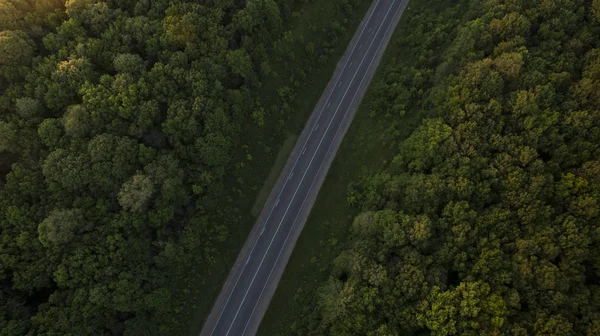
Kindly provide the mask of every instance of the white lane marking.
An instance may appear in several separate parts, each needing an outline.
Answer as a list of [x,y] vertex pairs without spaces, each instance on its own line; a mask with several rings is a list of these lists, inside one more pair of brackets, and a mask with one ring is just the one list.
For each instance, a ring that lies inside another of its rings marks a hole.
[[[212,336],[214,333],[230,300],[245,269],[245,264],[237,278],[232,290],[228,297],[210,334]],[[373,16],[375,11],[373,9],[369,15],[356,41],[360,41],[365,31],[366,26]],[[356,43],[348,55],[348,58],[351,58],[352,54],[357,50]],[[288,181],[286,181],[283,186],[278,195],[278,199],[285,189]],[[254,251],[259,239],[257,239],[254,244],[251,250],[249,255],[251,256]],[[270,211],[265,222],[266,224],[271,216],[274,210],[274,206]],[[324,110],[322,108],[316,118],[317,122],[319,120]],[[292,171],[296,166],[299,161],[300,156],[298,156],[292,168]],[[381,0],[377,0],[373,8],[377,8]],[[333,93],[331,89],[328,97],[326,101],[329,101]],[[309,142],[310,136],[308,136],[305,142],[304,147]],[[345,68],[345,64],[340,73],[344,73],[346,66]],[[362,47],[361,43],[358,49]],[[337,80],[338,82],[340,77],[339,75]],[[303,154],[306,149],[305,147]]]
[[[260,301],[277,263],[289,238],[291,233],[295,226],[298,218],[304,207],[306,201],[310,193],[324,162],[322,161],[305,197],[303,201],[285,240],[272,268],[267,278],[256,302],[250,315],[243,331],[240,335],[244,335],[246,331],[254,313],[257,306]],[[346,117],[345,115],[344,118],[339,125],[334,136],[334,140],[336,138]],[[383,42],[384,38],[382,38],[376,50],[376,55],[379,50]],[[369,70],[375,58],[375,56],[370,62],[367,68],[367,72]],[[351,105],[356,97],[358,90],[357,90],[354,95],[349,105]],[[386,30],[385,36],[389,31],[392,25],[391,23]],[[364,76],[359,84],[360,89],[365,78]],[[332,142],[329,147],[327,151],[328,153],[334,143]],[[399,6],[394,15],[396,15],[398,11],[402,6]]]
[[248,264],[250,260],[250,256],[249,256],[246,261],[245,265],[247,265]]
[[[299,189],[302,185],[302,183],[318,151],[341,106],[341,102],[343,102],[351,86],[349,84],[346,90],[327,127],[300,181],[290,201],[274,234],[256,271],[236,312],[228,330],[225,336],[228,336],[248,294],[261,268],[273,242],[275,239]],[[383,25],[392,8],[389,8],[377,31],[376,36]],[[359,70],[367,55],[366,52],[358,67]],[[350,81],[351,85],[358,73],[358,71],[357,70]],[[374,41],[375,40],[371,40],[368,49],[370,48]],[[357,90],[354,95],[352,101],[353,101],[359,90]],[[370,67],[375,57],[370,62],[367,71]],[[381,39],[378,50],[384,39]],[[361,82],[361,85],[364,80],[364,75]],[[387,29],[389,30],[389,25]],[[247,328],[248,321],[246,325]]]
[[293,172],[289,175],[288,180],[290,180],[293,176],[294,175]]
[[371,32],[372,28],[371,26],[368,30],[368,32]]
[[280,202],[280,198],[279,200],[278,198],[274,206],[276,207],[279,203]]
[[330,102],[327,104],[327,108],[329,108],[331,104],[331,102]]
[[305,146],[301,153],[302,156],[306,151],[306,148]]
[[320,124],[316,124],[313,129],[313,131],[316,131],[318,129],[319,125]]
[[266,227],[266,224],[265,224],[262,229],[260,233],[260,235],[261,237],[264,232]]
[[343,82],[341,81],[340,81],[337,86],[340,87],[341,86]]
[[353,62],[350,62],[349,68],[350,67],[352,67]]
[[360,44],[358,48],[360,50],[362,48],[362,44]]

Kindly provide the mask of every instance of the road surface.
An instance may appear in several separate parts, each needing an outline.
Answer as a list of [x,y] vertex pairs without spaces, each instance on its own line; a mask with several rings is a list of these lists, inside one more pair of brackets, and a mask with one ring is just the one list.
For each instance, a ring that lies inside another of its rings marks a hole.
[[231,336],[254,335],[264,314],[306,219],[333,158],[365,91],[394,28],[408,0],[375,0],[366,15],[338,65],[336,70],[299,139],[282,173],[237,260],[201,332],[201,336]]

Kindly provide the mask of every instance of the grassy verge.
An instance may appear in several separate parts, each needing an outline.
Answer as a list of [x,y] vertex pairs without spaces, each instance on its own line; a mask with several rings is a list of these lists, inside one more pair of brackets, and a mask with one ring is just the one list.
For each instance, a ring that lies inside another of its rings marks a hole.
[[251,210],[251,214],[255,217],[259,215],[261,210],[278,178],[299,136],[295,134],[287,137],[287,138],[279,150],[272,167],[266,180],[256,197],[254,204]]
[[[276,62],[270,67],[278,75],[265,81],[258,94],[262,106],[268,109],[265,125],[259,128],[249,116],[241,136],[242,141],[246,141],[232,162],[233,172],[225,183],[224,200],[231,203],[238,209],[237,213],[220,215],[230,231],[224,242],[211,242],[209,251],[205,251],[205,244],[197,244],[196,248],[198,255],[212,255],[208,262],[200,258],[190,257],[190,261],[174,266],[172,288],[174,302],[178,302],[177,315],[181,329],[171,332],[180,335],[187,334],[197,336],[231,268],[255,221],[256,217],[273,186],[291,151],[299,134],[326,86],[337,64],[371,2],[370,0],[354,0],[356,5],[350,16],[339,13],[334,2],[318,2],[298,4],[291,21],[285,24],[295,38],[291,49],[275,56]],[[292,68],[286,55],[292,54],[296,57],[304,57],[306,42],[326,40],[327,30],[332,18],[337,18],[345,30],[325,61],[314,67],[295,88],[297,97],[292,103],[293,113],[287,117],[284,113],[278,114],[275,109],[281,100],[277,89],[290,84],[290,78],[298,76],[298,69]]]
[[[412,0],[405,12],[388,46],[372,82],[331,167],[314,206],[285,271],[259,330],[260,336],[291,335],[305,335],[315,330],[318,323],[318,289],[329,276],[333,261],[348,244],[349,226],[358,211],[348,205],[346,197],[349,184],[374,171],[379,171],[396,152],[396,144],[410,135],[428,113],[423,107],[411,102],[403,117],[392,117],[381,115],[372,116],[371,107],[377,98],[376,87],[384,82],[387,69],[392,66],[409,69],[423,60],[415,56],[417,47],[407,38],[400,38],[401,34],[410,34],[414,31],[421,32],[428,29],[422,27],[416,28],[410,18],[426,11],[441,11],[450,5],[439,2],[432,4],[424,0]],[[437,58],[434,63],[438,63],[447,46],[439,45],[431,50],[430,56]],[[411,49],[411,44],[415,46],[415,50]]]

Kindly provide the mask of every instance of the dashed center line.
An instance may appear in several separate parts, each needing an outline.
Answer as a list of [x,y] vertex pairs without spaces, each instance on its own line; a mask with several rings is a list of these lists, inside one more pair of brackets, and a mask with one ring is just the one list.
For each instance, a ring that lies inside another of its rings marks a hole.
[[306,148],[305,146],[301,153],[302,156],[306,151]]

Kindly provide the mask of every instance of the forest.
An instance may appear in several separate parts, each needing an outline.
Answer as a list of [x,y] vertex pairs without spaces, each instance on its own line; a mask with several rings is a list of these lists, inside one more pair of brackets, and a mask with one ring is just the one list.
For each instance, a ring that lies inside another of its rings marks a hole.
[[[359,212],[350,223],[350,240],[334,261],[328,280],[322,283],[318,292],[318,312],[296,326],[296,335],[581,335],[600,335],[600,80],[600,0],[490,0],[486,1],[433,1],[427,3],[447,10],[430,16],[413,13],[411,36],[394,36],[404,41],[406,49],[397,54],[373,88],[368,109],[371,117],[387,123],[386,137],[395,140],[396,150],[383,169],[363,174],[347,187],[347,204]],[[417,112],[425,117],[406,138],[400,135],[406,115]],[[439,53],[435,46],[449,39],[449,46]],[[443,17],[445,24],[431,25]]]
[[[361,14],[355,10],[360,1],[335,0],[327,4],[339,14],[319,23],[303,16],[302,10],[313,2],[302,0],[194,1],[172,0],[0,0],[0,335],[185,335],[197,303],[209,306],[233,260],[222,255],[239,247],[232,236],[248,234],[240,223],[254,220],[240,204],[250,203],[258,186],[253,170],[263,169],[253,157],[266,157],[267,164],[294,114],[297,93],[302,90],[310,73],[323,69],[340,43],[350,18]],[[291,23],[303,18],[313,33],[309,36],[293,36]],[[271,95],[261,95],[267,85],[273,87]],[[183,277],[193,271],[196,277]]]

